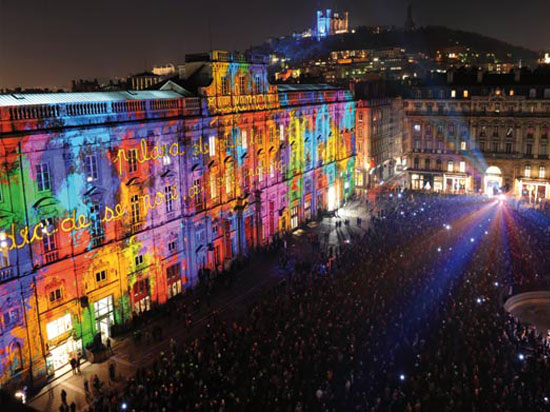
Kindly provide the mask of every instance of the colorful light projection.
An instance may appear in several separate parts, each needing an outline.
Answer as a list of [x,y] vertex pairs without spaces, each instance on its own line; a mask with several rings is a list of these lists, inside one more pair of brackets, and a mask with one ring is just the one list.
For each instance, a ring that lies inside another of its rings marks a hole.
[[[5,384],[31,375],[36,379],[50,375],[93,341],[97,333],[105,340],[115,329],[138,314],[164,302],[198,281],[208,269],[213,277],[231,263],[316,215],[319,211],[335,208],[353,194],[355,162],[355,103],[348,92],[337,90],[282,91],[268,83],[264,65],[233,61],[209,63],[213,82],[199,91],[203,103],[197,106],[195,98],[182,98],[176,105],[172,91],[166,94],[170,107],[159,115],[159,108],[167,106],[160,91],[153,100],[133,102],[114,100],[100,103],[101,114],[64,106],[89,106],[80,101],[33,109],[51,115],[39,119],[21,115],[18,107],[0,107],[3,144],[0,148],[0,318],[0,383]],[[199,106],[203,113],[187,116],[180,108]]]

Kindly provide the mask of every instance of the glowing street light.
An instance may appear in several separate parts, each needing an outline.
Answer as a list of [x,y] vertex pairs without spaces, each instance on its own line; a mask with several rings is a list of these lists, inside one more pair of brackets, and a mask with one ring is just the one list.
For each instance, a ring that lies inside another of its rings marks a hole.
[[520,353],[518,356],[518,358],[521,362],[522,361],[526,358],[525,357],[524,355]]
[[399,377],[400,380],[403,381],[405,380],[405,375],[403,374],[402,373]]

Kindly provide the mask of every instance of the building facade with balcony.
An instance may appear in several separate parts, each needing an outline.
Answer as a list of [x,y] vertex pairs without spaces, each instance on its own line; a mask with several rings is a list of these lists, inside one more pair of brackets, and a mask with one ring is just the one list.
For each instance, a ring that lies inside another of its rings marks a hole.
[[31,378],[36,381],[56,374],[97,336],[104,340],[112,334],[113,326],[125,324],[135,316],[169,300],[197,282],[200,274],[221,272],[230,263],[328,209],[334,209],[354,192],[356,104],[350,92],[324,86],[270,86],[263,59],[214,51],[209,55],[190,56],[183,77],[158,84],[162,90],[21,95],[0,95],[0,314],[0,385]]
[[355,85],[355,96],[357,100],[356,137],[357,158],[356,183],[357,194],[366,195],[368,188],[389,181],[398,182],[402,176],[402,170],[403,153],[402,149],[403,111],[403,103],[401,97],[390,97],[386,90],[384,80],[374,80],[369,82],[363,82]]
[[407,186],[412,189],[429,190],[453,193],[471,192],[493,194],[504,192],[531,203],[536,203],[550,198],[550,186],[548,140],[550,121],[550,77],[544,72],[538,71],[530,72],[526,71],[507,74],[489,74],[469,71],[455,72],[449,71],[446,76],[437,76],[412,86],[404,102],[405,120],[404,149],[406,153]]

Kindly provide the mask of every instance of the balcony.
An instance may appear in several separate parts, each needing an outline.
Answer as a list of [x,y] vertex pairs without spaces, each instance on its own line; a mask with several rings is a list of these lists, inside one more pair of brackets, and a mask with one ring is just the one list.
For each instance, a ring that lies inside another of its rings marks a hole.
[[56,250],[48,252],[45,253],[45,262],[48,264],[58,260],[58,251]]
[[13,267],[3,267],[5,268],[0,268],[0,283],[2,283],[12,279],[16,277],[12,268]]

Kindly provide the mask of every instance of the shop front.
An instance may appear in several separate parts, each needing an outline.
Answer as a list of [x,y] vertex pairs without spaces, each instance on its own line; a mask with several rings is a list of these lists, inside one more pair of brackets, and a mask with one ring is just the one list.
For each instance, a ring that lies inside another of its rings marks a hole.
[[46,324],[46,331],[48,340],[46,360],[46,367],[48,376],[53,376],[60,369],[68,365],[71,358],[78,356],[78,352],[82,351],[82,343],[80,339],[74,339],[71,333],[73,329],[72,313],[67,313],[62,316]]
[[550,197],[550,186],[548,182],[542,180],[526,179],[516,180],[516,195],[519,191],[519,194],[522,200],[534,204],[539,202]]
[[150,310],[151,305],[150,292],[150,285],[149,278],[145,278],[135,282],[133,286],[133,309],[135,313],[139,314]]
[[411,176],[411,190],[422,190],[429,191],[434,190],[434,178],[433,174],[425,173],[412,173]]
[[448,193],[464,194],[471,190],[471,178],[465,174],[445,174],[443,178],[444,182],[444,191]]
[[181,293],[182,289],[182,283],[180,269],[180,263],[175,264],[170,266],[166,268],[167,285],[168,293],[168,297],[169,299]]
[[96,330],[100,333],[102,342],[106,342],[107,339],[111,337],[111,328],[114,323],[114,314],[113,295],[110,295],[95,302],[94,303],[94,312],[96,324]]

